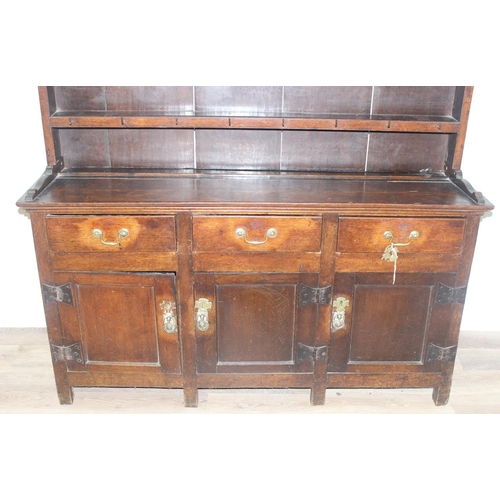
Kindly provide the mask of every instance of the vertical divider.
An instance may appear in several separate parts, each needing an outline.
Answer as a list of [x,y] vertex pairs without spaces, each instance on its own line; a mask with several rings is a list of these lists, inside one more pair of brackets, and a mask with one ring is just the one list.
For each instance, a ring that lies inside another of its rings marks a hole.
[[[323,216],[319,286],[321,288],[331,286],[333,290],[334,264],[338,226],[338,215],[330,213]],[[311,404],[316,405],[324,404],[326,395],[328,360],[328,351],[325,359],[316,359],[314,366],[314,377],[313,386],[311,392]],[[315,347],[322,347],[330,345],[330,339],[332,307],[331,302],[329,304],[319,305],[317,318]]]
[[182,369],[185,406],[190,407],[196,407],[198,403],[197,376],[196,367],[196,350],[194,316],[194,286],[192,248],[192,215],[188,212],[177,213],[178,257],[178,285],[177,294],[181,348]]

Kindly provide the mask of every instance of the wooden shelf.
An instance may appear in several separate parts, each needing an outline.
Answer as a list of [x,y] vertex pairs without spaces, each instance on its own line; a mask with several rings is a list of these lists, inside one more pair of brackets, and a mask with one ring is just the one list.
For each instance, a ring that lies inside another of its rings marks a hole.
[[210,114],[198,113],[170,114],[150,112],[145,113],[135,112],[107,112],[103,111],[83,112],[59,112],[50,115],[49,125],[54,128],[169,128],[188,129],[192,128],[225,129],[257,129],[292,130],[358,131],[437,133],[459,133],[461,123],[452,117],[408,115],[309,115],[258,114],[238,115],[229,113],[225,114]]

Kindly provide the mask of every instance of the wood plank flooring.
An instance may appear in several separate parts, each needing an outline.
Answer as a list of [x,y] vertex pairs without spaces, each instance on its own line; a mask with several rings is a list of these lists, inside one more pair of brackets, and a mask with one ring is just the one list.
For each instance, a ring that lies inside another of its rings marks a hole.
[[44,328],[0,328],[0,414],[223,414],[455,414],[500,414],[500,332],[462,332],[458,352],[450,402],[445,406],[436,408],[431,397],[432,389],[374,390],[341,390],[328,389],[325,406],[311,406],[309,402],[309,390],[199,390],[199,408],[184,408],[182,390],[102,388],[74,388],[75,399],[73,405],[60,405],[57,398],[46,332]]

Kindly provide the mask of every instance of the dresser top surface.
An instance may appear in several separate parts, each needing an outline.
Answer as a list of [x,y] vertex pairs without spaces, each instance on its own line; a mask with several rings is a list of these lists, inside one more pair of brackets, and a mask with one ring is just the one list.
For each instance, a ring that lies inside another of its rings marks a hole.
[[236,175],[220,174],[176,175],[160,176],[152,174],[148,176],[110,175],[81,176],[77,175],[60,175],[40,194],[31,202],[19,201],[17,205],[30,209],[74,213],[80,211],[116,210],[120,211],[145,209],[188,210],[212,212],[216,210],[296,210],[300,211],[357,210],[371,210],[375,215],[378,210],[393,209],[420,211],[424,209],[441,210],[485,211],[493,208],[489,203],[478,205],[447,178],[422,178],[398,176],[391,177],[341,176],[247,175],[240,173]]

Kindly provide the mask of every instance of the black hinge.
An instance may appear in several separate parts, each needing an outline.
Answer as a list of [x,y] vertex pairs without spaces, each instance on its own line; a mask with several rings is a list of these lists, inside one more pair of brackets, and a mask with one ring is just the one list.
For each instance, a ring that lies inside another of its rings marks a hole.
[[68,283],[60,286],[51,286],[53,285],[42,284],[42,288],[44,300],[47,303],[52,301],[61,302],[71,305],[73,305],[72,289],[71,284],[72,283]]
[[63,361],[73,361],[84,365],[83,359],[81,345],[80,343],[76,343],[69,346],[61,346],[51,345],[51,350],[53,358],[55,363]]
[[435,304],[440,305],[445,304],[451,302],[458,302],[464,304],[466,295],[467,287],[453,288],[445,285],[439,282],[438,287]]
[[427,362],[429,363],[439,361],[454,361],[457,351],[457,346],[445,347],[440,347],[430,343],[428,349]]
[[298,343],[297,350],[297,361],[302,362],[316,360],[322,361],[326,360],[327,356],[327,346],[314,347],[308,346],[304,344]]
[[299,292],[300,298],[300,306],[302,307],[311,304],[316,303],[321,305],[325,305],[330,303],[332,299],[332,286],[325,287],[321,288],[314,288],[306,285],[300,282]]

